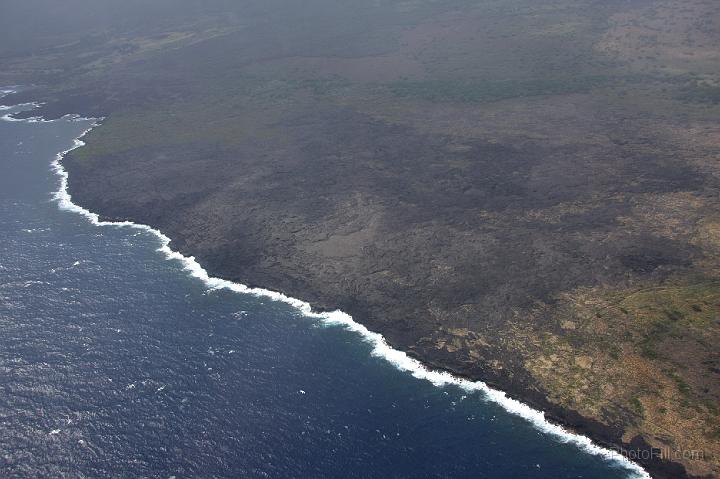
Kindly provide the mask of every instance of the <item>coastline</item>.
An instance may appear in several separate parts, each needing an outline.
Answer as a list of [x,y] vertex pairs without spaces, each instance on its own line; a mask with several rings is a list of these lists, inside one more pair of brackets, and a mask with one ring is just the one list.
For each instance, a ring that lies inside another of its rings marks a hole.
[[[171,238],[151,226],[127,220],[115,221],[104,218],[84,207],[74,203],[68,189],[69,175],[61,161],[70,152],[84,145],[82,138],[94,128],[100,125],[102,118],[85,118],[78,115],[66,115],[54,120],[46,120],[38,116],[20,119],[8,114],[1,118],[6,121],[49,122],[61,120],[92,121],[90,127],[74,140],[73,146],[57,154],[50,166],[60,179],[59,189],[53,197],[60,209],[80,214],[97,226],[127,227],[148,232],[156,236],[161,244],[158,250],[169,260],[179,261],[191,276],[200,280],[210,289],[225,289],[283,302],[292,306],[307,317],[314,318],[326,326],[339,326],[358,334],[362,340],[372,346],[371,354],[384,359],[400,370],[418,379],[426,380],[438,387],[453,385],[470,392],[480,392],[486,400],[494,402],[511,414],[521,417],[529,422],[537,429],[564,443],[570,443],[587,453],[600,456],[620,464],[631,473],[632,477],[651,478],[650,474],[642,467],[611,448],[619,445],[592,435],[595,439],[569,430],[564,425],[575,429],[579,425],[578,419],[591,423],[584,417],[571,421],[572,412],[558,407],[554,410],[548,409],[549,403],[542,408],[545,412],[532,407],[541,402],[537,399],[522,402],[482,381],[466,377],[459,371],[451,371],[441,364],[423,362],[416,355],[393,348],[384,336],[355,321],[350,315],[339,310],[318,309],[309,303],[269,289],[249,286],[210,275],[193,256],[187,256],[170,248]],[[22,106],[39,107],[38,103],[27,103]]]

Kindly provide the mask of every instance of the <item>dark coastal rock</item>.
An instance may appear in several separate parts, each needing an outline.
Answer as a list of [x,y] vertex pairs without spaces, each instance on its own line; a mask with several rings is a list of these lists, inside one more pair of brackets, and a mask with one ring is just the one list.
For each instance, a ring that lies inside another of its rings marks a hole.
[[88,145],[64,159],[75,201],[109,219],[127,219],[157,227],[172,238],[172,248],[197,258],[211,274],[307,300],[318,310],[341,309],[428,365],[487,382],[544,411],[554,420],[611,447],[647,452],[661,444],[690,445],[708,453],[708,459],[637,457],[656,477],[690,477],[683,471],[718,474],[720,378],[715,367],[720,336],[720,235],[718,105],[714,100],[720,13],[712,1],[534,2],[362,2],[346,9],[329,0],[319,0],[314,9],[290,2],[205,3],[186,18],[175,9],[164,22],[152,22],[130,7],[90,36],[77,38],[72,30],[32,39],[38,55],[28,55],[24,44],[10,48],[0,78],[25,79],[39,86],[16,95],[13,101],[42,101],[42,108],[24,115],[60,116],[70,112],[108,119],[87,137]]

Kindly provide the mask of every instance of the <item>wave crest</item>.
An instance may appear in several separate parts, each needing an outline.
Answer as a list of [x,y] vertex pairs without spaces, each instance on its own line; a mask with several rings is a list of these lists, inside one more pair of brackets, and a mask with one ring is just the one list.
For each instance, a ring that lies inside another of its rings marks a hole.
[[[419,361],[390,346],[381,334],[371,331],[344,312],[338,310],[330,312],[315,312],[309,303],[277,292],[260,288],[252,288],[242,284],[211,276],[192,256],[185,256],[170,248],[171,239],[160,231],[149,226],[128,221],[116,222],[100,220],[99,215],[74,203],[68,189],[68,174],[62,165],[62,159],[69,152],[86,144],[81,139],[100,123],[103,119],[85,118],[76,115],[68,115],[57,120],[45,120],[39,117],[24,119],[13,119],[9,121],[41,122],[64,121],[92,121],[91,125],[74,140],[73,146],[57,154],[51,165],[60,180],[58,189],[53,196],[60,209],[82,215],[95,225],[108,227],[131,228],[148,232],[156,236],[161,244],[158,250],[169,260],[177,260],[191,276],[200,280],[210,289],[223,289],[282,302],[292,306],[308,317],[314,318],[329,326],[339,326],[356,333],[366,342],[372,346],[371,355],[386,360],[398,369],[422,380],[426,380],[438,387],[453,385],[469,392],[480,392],[487,400],[497,404],[510,413],[528,421],[537,429],[552,436],[563,443],[573,444],[584,452],[602,457],[629,470],[632,478],[651,479],[650,475],[641,467],[618,452],[597,445],[588,437],[571,432],[561,426],[547,420],[544,413],[508,396],[503,392],[490,387],[482,381],[474,381],[454,376],[448,372],[429,369]],[[6,90],[1,93],[11,92]]]

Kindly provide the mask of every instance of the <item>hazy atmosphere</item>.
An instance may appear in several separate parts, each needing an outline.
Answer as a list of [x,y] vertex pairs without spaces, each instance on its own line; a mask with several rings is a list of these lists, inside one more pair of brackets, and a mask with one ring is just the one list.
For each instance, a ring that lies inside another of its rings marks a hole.
[[[0,231],[5,238],[0,261],[0,368],[3,386],[0,475],[11,477],[407,477],[591,477],[720,478],[720,3],[714,0],[255,0],[0,0],[0,116],[0,158],[4,177]],[[82,138],[52,169],[51,161]],[[76,265],[58,277],[60,264]]]

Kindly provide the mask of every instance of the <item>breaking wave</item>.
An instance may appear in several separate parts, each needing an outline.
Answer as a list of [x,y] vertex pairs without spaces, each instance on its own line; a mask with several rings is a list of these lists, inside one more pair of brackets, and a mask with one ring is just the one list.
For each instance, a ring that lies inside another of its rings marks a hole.
[[60,209],[80,214],[97,226],[124,227],[144,231],[155,235],[160,241],[159,251],[169,260],[179,261],[187,272],[213,290],[227,290],[283,302],[295,308],[305,316],[317,319],[325,326],[339,326],[357,334],[372,347],[371,355],[384,359],[400,370],[410,374],[417,379],[426,380],[438,387],[453,385],[469,392],[479,392],[489,401],[495,403],[508,412],[529,421],[536,429],[554,437],[561,442],[574,445],[584,452],[601,457],[620,465],[629,470],[632,478],[652,479],[650,475],[641,467],[617,452],[597,445],[588,437],[571,432],[561,426],[547,420],[544,413],[508,396],[504,392],[493,389],[481,381],[474,381],[454,376],[448,372],[429,369],[419,361],[390,346],[381,334],[371,331],[357,322],[348,314],[338,310],[330,312],[315,312],[309,303],[274,291],[251,287],[212,276],[191,256],[185,256],[169,248],[171,239],[160,231],[149,226],[128,221],[114,222],[101,220],[98,214],[74,203],[68,191],[68,174],[62,165],[62,159],[69,152],[84,145],[82,138],[100,123],[102,119],[85,118],[74,115],[68,115],[57,120],[45,120],[37,116],[24,120],[13,119],[9,121],[48,122],[64,120],[79,121],[92,121],[91,125],[76,138],[72,147],[57,154],[51,165],[60,180],[58,189],[53,196]]

